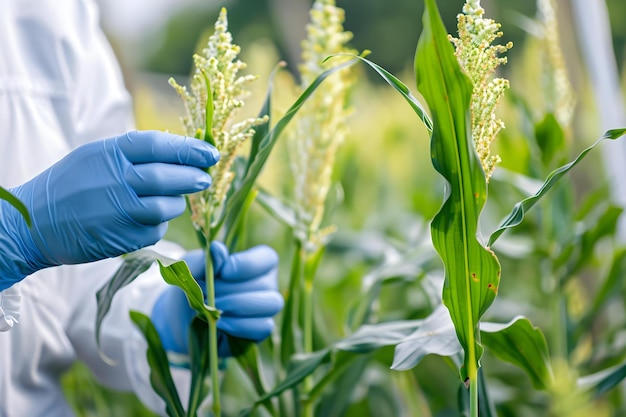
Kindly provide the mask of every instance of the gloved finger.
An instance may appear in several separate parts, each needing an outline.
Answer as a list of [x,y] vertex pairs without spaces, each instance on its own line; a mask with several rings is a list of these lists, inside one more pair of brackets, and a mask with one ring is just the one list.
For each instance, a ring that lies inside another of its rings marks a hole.
[[136,204],[126,208],[126,212],[132,219],[141,224],[146,225],[156,225],[170,220],[181,215],[184,211],[186,207],[186,203],[183,196],[147,196],[143,197],[139,197],[140,204]]
[[213,241],[210,246],[214,272],[216,276],[221,273],[221,269],[228,258],[229,252],[225,244],[219,241]]
[[268,291],[241,292],[219,297],[216,301],[216,307],[221,310],[223,317],[255,317],[259,318],[266,317],[271,317],[278,313],[283,307],[284,302],[282,296],[276,291],[266,290]]
[[219,278],[228,281],[245,281],[267,273],[278,266],[278,254],[271,248],[265,245],[260,245],[247,250],[230,255],[220,270],[220,274]]
[[246,293],[260,291],[278,291],[278,272],[277,268],[273,268],[269,272],[257,276],[251,279],[244,281],[228,281],[221,279],[215,279],[215,289],[216,293],[219,297],[238,293]]
[[193,277],[194,277],[196,281],[205,281],[205,258],[203,249],[198,249],[187,252],[183,258],[182,258],[187,264]]
[[209,187],[211,183],[211,178],[209,174],[199,168],[162,163],[146,163],[132,166],[125,173],[125,179],[138,196],[147,196],[154,195],[158,196],[186,194],[201,191]]
[[128,160],[134,164],[160,162],[194,166],[200,168],[207,168],[215,164],[219,159],[219,152],[216,148],[201,140],[158,131],[131,131],[114,139]]
[[265,317],[263,318],[252,318],[230,317],[220,317],[217,323],[217,328],[224,332],[234,336],[252,340],[256,342],[260,342],[270,336],[274,327],[274,319]]
[[[121,249],[114,255],[120,255],[134,251],[155,244],[163,238],[167,231],[168,227],[168,223],[164,222],[156,225],[137,225],[134,231],[128,229],[132,238],[131,240],[126,236],[122,235],[118,235],[119,241],[119,245],[116,246]],[[111,237],[107,240],[113,241],[114,237]]]

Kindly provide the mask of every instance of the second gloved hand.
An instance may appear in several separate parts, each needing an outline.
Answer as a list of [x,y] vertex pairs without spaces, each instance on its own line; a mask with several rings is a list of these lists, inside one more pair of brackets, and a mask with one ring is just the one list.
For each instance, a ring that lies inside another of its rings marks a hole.
[[[222,242],[212,242],[211,249],[215,274],[216,307],[221,311],[221,316],[217,323],[220,356],[224,357],[230,354],[225,334],[259,342],[269,337],[274,326],[273,316],[282,309],[284,302],[278,290],[277,275],[278,257],[275,251],[266,245],[257,246],[245,251],[229,255],[228,251]],[[177,287],[172,286],[167,288],[158,299],[153,308],[151,316],[166,350],[184,354],[188,354],[188,336],[190,324],[196,313],[190,307],[184,293]],[[188,252],[184,258],[197,281],[204,287],[205,266],[203,250]]]
[[5,203],[0,202],[0,291],[38,270],[54,265],[82,263],[117,256],[155,243],[163,237],[167,227],[167,221],[183,213],[185,206],[184,194],[203,190],[211,184],[211,178],[204,170],[218,161],[220,155],[215,148],[199,140],[156,131],[140,131],[94,142],[81,146],[39,175],[23,185],[10,190],[26,205],[32,220],[32,227],[28,227],[19,212]]

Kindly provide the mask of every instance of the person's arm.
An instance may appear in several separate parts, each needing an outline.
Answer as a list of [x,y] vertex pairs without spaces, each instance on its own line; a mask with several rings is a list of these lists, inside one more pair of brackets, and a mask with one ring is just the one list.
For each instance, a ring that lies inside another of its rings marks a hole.
[[155,243],[163,237],[167,227],[167,221],[183,213],[185,206],[184,194],[203,190],[210,185],[210,177],[204,170],[218,161],[219,155],[215,148],[199,140],[155,131],[135,132],[83,145],[30,181],[10,190],[27,206],[33,224],[29,228],[20,213],[6,202],[0,202],[0,292],[38,270],[55,265],[84,263],[117,256]]

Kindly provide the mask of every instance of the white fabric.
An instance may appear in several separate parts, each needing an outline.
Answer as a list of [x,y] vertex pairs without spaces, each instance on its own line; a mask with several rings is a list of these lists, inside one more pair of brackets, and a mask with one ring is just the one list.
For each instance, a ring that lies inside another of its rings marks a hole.
[[[1,0],[0,8],[0,183],[4,188],[21,184],[45,169],[81,143],[121,134],[133,127],[131,102],[112,52],[99,27],[97,8],[92,0]],[[0,417],[63,417],[72,415],[59,386],[59,377],[78,359],[84,361],[102,383],[119,390],[134,390],[151,408],[162,409],[162,404],[150,388],[144,341],[129,319],[128,310],[133,309],[149,313],[156,298],[165,285],[156,270],[150,270],[118,294],[102,328],[101,339],[105,354],[117,361],[117,366],[106,365],[97,353],[94,335],[96,292],[111,276],[121,262],[117,258],[87,265],[65,266],[42,270],[0,294],[0,327],[6,332],[0,332]],[[183,251],[177,246],[163,242],[156,246],[158,251],[171,257],[179,257]]]
[[19,308],[21,297],[18,285],[0,292],[0,332],[6,331],[10,329],[19,322],[20,315]]

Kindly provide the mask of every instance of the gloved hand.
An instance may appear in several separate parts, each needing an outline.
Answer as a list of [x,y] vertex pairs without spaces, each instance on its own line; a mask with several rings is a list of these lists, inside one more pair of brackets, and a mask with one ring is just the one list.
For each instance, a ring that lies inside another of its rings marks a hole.
[[[273,316],[282,309],[284,302],[278,290],[277,275],[278,256],[274,250],[264,245],[254,247],[248,250],[230,255],[223,243],[214,241],[211,245],[211,251],[215,274],[216,307],[222,312],[217,324],[218,332],[218,353],[222,358],[230,355],[226,334],[258,342],[262,341],[270,335],[274,326]],[[190,324],[195,315],[195,311],[191,309],[184,293],[178,287],[172,286],[165,289],[153,307],[151,318],[160,336],[163,345],[166,350],[188,355],[188,336]],[[204,254],[202,250],[190,251],[183,259],[187,262],[192,274],[204,289],[205,269]]]
[[167,228],[167,221],[182,214],[185,209],[185,201],[182,194],[196,192],[207,188],[211,182],[210,176],[203,170],[219,161],[219,151],[202,141],[157,131],[139,131],[83,145],[30,181],[11,190],[26,206],[32,218],[32,228],[28,227],[18,211],[5,202],[0,203],[0,290],[7,288],[37,270],[54,265],[83,263],[120,255],[155,243],[162,238]]

